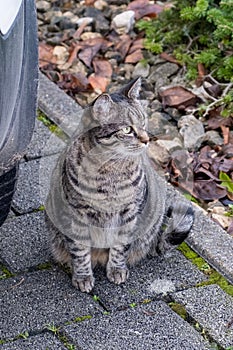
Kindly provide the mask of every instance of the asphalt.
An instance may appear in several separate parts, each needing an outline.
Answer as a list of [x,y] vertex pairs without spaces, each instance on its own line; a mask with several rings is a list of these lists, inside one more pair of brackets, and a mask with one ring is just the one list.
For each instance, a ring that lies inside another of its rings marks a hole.
[[[37,121],[34,135],[25,157],[20,164],[18,184],[9,217],[0,230],[0,349],[9,350],[100,350],[104,349],[187,350],[217,349],[233,350],[233,287],[228,283],[233,281],[233,240],[218,226],[207,218],[203,211],[195,207],[196,215],[195,224],[187,242],[197,253],[186,248],[186,257],[183,249],[171,252],[163,258],[147,259],[131,269],[129,280],[124,285],[118,286],[112,284],[106,279],[105,272],[100,268],[95,271],[96,283],[92,294],[83,294],[72,286],[69,273],[62,268],[53,263],[49,250],[46,227],[44,221],[44,202],[48,191],[50,174],[58,156],[65,143],[48,129],[41,121]],[[38,103],[39,108],[68,135],[72,135],[78,124],[81,114],[81,108],[70,98],[44,77],[40,75],[40,85]],[[180,194],[168,187],[175,201]]]

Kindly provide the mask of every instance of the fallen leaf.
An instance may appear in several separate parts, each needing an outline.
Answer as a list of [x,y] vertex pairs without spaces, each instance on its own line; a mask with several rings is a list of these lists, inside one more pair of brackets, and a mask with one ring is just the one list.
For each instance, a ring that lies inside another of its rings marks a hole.
[[227,193],[226,189],[217,184],[214,180],[199,180],[194,182],[193,192],[195,197],[198,199],[207,200],[207,201],[211,200],[218,199],[225,197]]
[[53,54],[54,48],[53,46],[46,44],[42,42],[39,45],[39,67],[42,68],[49,64],[50,63],[56,63],[57,61]]
[[82,47],[80,44],[74,44],[76,45],[72,45],[71,48],[69,59],[66,61],[69,63],[72,65],[72,64],[77,57],[77,55],[79,51]]
[[88,80],[84,74],[80,72],[81,73],[69,74],[71,73],[66,73],[62,74],[63,79],[64,80],[60,82],[59,81],[58,86],[66,90],[69,90],[73,92],[74,94],[79,92],[90,91],[91,89],[90,85]]
[[133,10],[135,13],[135,17],[137,20],[145,16],[150,17],[155,17],[160,13],[163,11],[163,7],[159,5],[155,4],[150,4],[148,0],[137,0],[133,1],[128,5],[127,10]]
[[106,91],[107,85],[109,84],[110,80],[104,77],[98,76],[94,74],[93,74],[89,76],[88,80],[94,91],[98,92],[96,93],[101,93]]
[[233,118],[231,116],[226,118],[223,118],[217,111],[217,115],[211,115],[209,112],[210,117],[207,121],[208,127],[208,129],[212,129],[214,130],[222,126],[222,125],[224,126],[233,127]]
[[164,52],[160,54],[160,57],[165,60],[169,62],[174,63],[178,65],[180,65],[180,64],[176,59],[175,57],[165,52]]
[[198,97],[194,94],[181,86],[174,86],[161,91],[159,91],[159,96],[162,100],[163,107],[164,106],[174,107],[180,109],[185,109],[185,107],[195,105],[198,101]]
[[200,87],[202,85],[204,78],[206,74],[205,68],[203,64],[202,63],[198,63],[197,67],[198,69],[198,75],[195,82],[197,87]]
[[120,39],[120,40],[115,46],[116,51],[118,51],[123,59],[124,59],[129,50],[130,47],[132,43],[132,40],[131,40],[129,35],[123,35],[119,37]]
[[93,59],[100,49],[105,50],[113,44],[109,42],[103,38],[98,37],[94,37],[96,38],[88,39],[82,42],[82,46],[83,48],[79,54],[78,55],[79,59],[88,67],[91,68],[92,59]]
[[143,39],[141,38],[137,38],[139,39],[135,39],[130,48],[128,53],[130,54],[133,53],[133,52],[144,48],[143,41]]
[[94,59],[93,62],[92,62],[96,77],[97,76],[105,77],[107,78],[111,78],[112,74],[112,67],[110,63],[110,62],[105,59]]
[[229,142],[230,132],[229,127],[225,126],[226,125],[221,125],[221,128],[224,140],[224,144],[228,144]]
[[136,63],[143,59],[143,55],[141,49],[135,51],[131,54],[127,55],[125,59],[125,63]]

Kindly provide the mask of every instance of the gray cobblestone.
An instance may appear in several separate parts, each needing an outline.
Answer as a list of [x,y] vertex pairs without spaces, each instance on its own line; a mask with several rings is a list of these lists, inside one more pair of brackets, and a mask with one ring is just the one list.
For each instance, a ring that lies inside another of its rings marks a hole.
[[169,292],[190,287],[195,285],[199,282],[206,280],[206,276],[202,273],[193,265],[178,251],[174,251],[165,257],[161,258],[146,259],[138,265],[130,269],[130,276],[126,283],[119,286],[109,282],[107,279],[106,274],[102,269],[95,272],[96,280],[94,290],[94,294],[98,295],[101,299],[101,300],[108,309],[115,309],[129,304],[135,302],[153,297],[162,296],[166,295]]
[[44,204],[49,188],[51,173],[56,163],[59,154],[46,157],[44,157],[26,162],[20,164],[19,175],[16,192],[15,192],[12,205],[17,212],[21,214],[29,212],[39,208],[40,206]]
[[18,340],[0,345],[0,349],[3,350],[47,350],[45,349],[52,350],[67,350],[67,349],[54,335],[50,334],[46,333],[48,334],[42,334],[31,337],[28,339],[22,340]]
[[67,335],[77,346],[83,350],[121,350],[126,349],[143,350],[205,350],[209,349],[209,344],[202,338],[200,334],[196,331],[187,323],[170,309],[164,302],[153,302],[146,305],[130,309],[101,317],[94,317],[90,320],[81,322],[75,325],[64,327],[64,330]]
[[27,270],[28,268],[42,264],[50,260],[46,227],[45,225],[43,212],[38,212],[36,213],[28,214],[6,221],[0,229],[1,244],[0,245],[0,258],[5,263],[6,263],[11,272],[17,272]]
[[36,119],[35,125],[35,129],[33,133],[32,139],[26,151],[26,158],[29,160],[43,156],[45,156],[55,154],[60,152],[64,149],[65,145],[65,142],[64,142],[58,137],[54,134],[52,134],[48,128],[40,121]]
[[1,281],[0,286],[0,308],[1,312],[0,323],[0,339],[8,339],[25,332],[39,332],[46,328],[46,325],[61,325],[73,320],[76,316],[91,315],[96,312],[96,304],[89,295],[81,293],[72,287],[69,277],[61,271],[57,270],[45,270],[21,275]]
[[233,319],[233,298],[225,293],[219,286],[215,285],[191,289],[179,292],[174,294],[175,301],[183,304],[190,315],[194,319],[200,324],[209,335],[223,347],[228,347],[233,346],[233,328],[231,323]]

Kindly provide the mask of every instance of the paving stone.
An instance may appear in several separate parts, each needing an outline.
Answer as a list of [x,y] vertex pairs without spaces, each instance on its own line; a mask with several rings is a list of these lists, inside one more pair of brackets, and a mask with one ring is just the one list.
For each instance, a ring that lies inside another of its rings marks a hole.
[[190,289],[172,294],[175,301],[184,305],[187,311],[191,316],[196,321],[204,328],[211,337],[223,347],[229,347],[233,345],[233,327],[229,324],[232,322],[233,312],[233,298],[227,294],[217,285],[203,287]]
[[97,310],[98,303],[94,302],[91,296],[78,291],[73,287],[69,278],[64,272],[57,270],[44,270],[36,272],[22,275],[1,281],[0,286],[0,308],[1,312],[0,323],[0,339],[9,339],[27,331],[33,333],[40,332],[48,325],[54,325],[59,326],[78,317],[86,315],[93,315]]
[[24,340],[18,340],[0,345],[0,349],[3,350],[47,350],[45,349],[52,350],[67,350],[67,349],[54,335],[47,333],[46,334],[42,334],[34,336]]
[[34,132],[33,133],[32,139],[26,151],[26,158],[29,160],[41,157],[41,156],[45,156],[54,154],[59,153],[63,150],[65,146],[65,142],[63,141],[53,133],[51,133],[49,129],[40,121],[36,119]]
[[47,231],[44,220],[44,212],[37,212],[35,213],[28,214],[9,220],[7,220],[0,229],[0,238],[1,242],[0,249],[0,258],[7,266],[11,272],[25,271],[31,267],[48,262],[50,258],[47,235]]
[[209,349],[208,344],[204,340],[199,333],[180,317],[176,314],[163,302],[153,302],[146,305],[100,317],[94,317],[88,321],[84,321],[74,325],[64,327],[65,332],[71,341],[83,350],[118,350],[127,349],[142,350],[140,349],[149,350],[155,349],[158,350],[200,350]]
[[206,280],[206,276],[193,265],[178,251],[174,251],[161,258],[146,259],[138,265],[130,269],[130,276],[126,283],[119,286],[109,282],[107,279],[105,271],[98,269],[95,272],[95,286],[93,291],[101,300],[108,309],[116,309],[134,302],[138,302],[153,297],[161,295],[165,295],[169,292],[171,292],[196,285],[199,282]]
[[70,97],[61,90],[56,84],[51,82],[46,76],[41,73],[39,75],[38,105],[40,110],[43,112],[53,121],[70,137],[77,129],[80,122],[81,117],[82,113],[82,108]]
[[231,236],[224,230],[218,225],[210,219],[197,207],[195,210],[195,220],[193,228],[191,231],[187,240],[188,244],[211,265],[217,270],[233,284],[233,259],[228,258],[233,256],[233,240]]
[[44,157],[26,162],[20,164],[19,175],[15,194],[14,195],[12,205],[17,212],[21,214],[33,211],[43,205],[48,194],[51,175],[51,173],[56,163],[59,154],[50,156]]
[[[188,237],[186,241],[190,246],[212,266],[233,284],[233,259],[228,258],[233,256],[233,240],[231,236],[217,224],[207,216],[203,210],[196,206],[193,206],[195,213],[195,217],[194,224]],[[172,201],[176,201],[181,198],[181,194],[170,185],[168,185],[167,189],[169,193],[168,195],[173,198]],[[185,201],[185,199],[182,195],[182,200]],[[187,202],[191,203],[190,201],[186,200]]]

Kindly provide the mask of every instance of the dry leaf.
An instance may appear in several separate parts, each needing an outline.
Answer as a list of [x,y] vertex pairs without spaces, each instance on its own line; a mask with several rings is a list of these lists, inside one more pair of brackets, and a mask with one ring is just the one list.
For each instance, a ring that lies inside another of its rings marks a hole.
[[225,126],[226,125],[221,125],[221,128],[224,140],[224,144],[228,144],[229,143],[229,139],[230,133],[229,127]]
[[179,63],[174,56],[171,55],[165,52],[164,52],[160,54],[160,57],[165,60],[169,62],[174,63],[178,65],[179,65]]
[[130,47],[132,43],[132,40],[131,40],[129,35],[126,34],[119,37],[120,40],[115,46],[116,51],[118,51],[123,59],[124,59],[129,50]]
[[139,50],[144,48],[143,41],[143,39],[141,38],[139,38],[135,40],[134,41],[129,50],[129,54],[133,53],[134,51]]
[[131,54],[127,55],[125,59],[125,63],[136,63],[143,59],[143,55],[141,49],[135,51]]
[[42,68],[46,66],[50,63],[55,63],[57,62],[56,57],[53,56],[53,53],[54,47],[50,45],[46,44],[42,42],[39,45],[39,67]]
[[198,100],[198,97],[194,94],[181,86],[176,86],[174,87],[168,88],[164,90],[159,92],[159,96],[162,100],[163,107],[164,106],[174,107],[180,109],[184,109],[188,106],[192,106],[196,104]]
[[88,80],[93,89],[98,93],[100,93],[105,92],[108,84],[109,84],[110,80],[104,77],[98,76],[97,76],[94,74],[93,74],[89,76]]
[[92,63],[93,63],[94,71],[95,71],[95,75],[98,76],[109,78],[111,78],[112,74],[112,67],[110,63],[105,59],[94,59]]
[[160,13],[163,11],[163,7],[159,5],[155,4],[150,4],[148,0],[137,0],[133,1],[128,5],[127,10],[133,10],[135,13],[135,17],[137,20],[145,16],[150,17],[155,17]]

